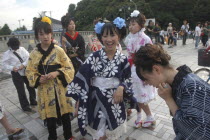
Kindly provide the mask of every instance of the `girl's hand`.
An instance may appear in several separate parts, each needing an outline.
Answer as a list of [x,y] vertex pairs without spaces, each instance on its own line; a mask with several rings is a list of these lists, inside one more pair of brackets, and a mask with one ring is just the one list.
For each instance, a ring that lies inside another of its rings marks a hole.
[[114,103],[117,104],[123,101],[123,92],[124,88],[125,87],[119,86],[116,91],[113,95]]
[[159,96],[165,100],[166,101],[172,98],[172,89],[170,85],[166,83],[161,83],[158,88],[158,92]]
[[47,77],[45,75],[41,75],[39,82],[42,84],[46,83],[47,81]]
[[53,72],[51,72],[47,74],[47,79],[50,80],[51,80],[57,77],[60,73],[57,71]]

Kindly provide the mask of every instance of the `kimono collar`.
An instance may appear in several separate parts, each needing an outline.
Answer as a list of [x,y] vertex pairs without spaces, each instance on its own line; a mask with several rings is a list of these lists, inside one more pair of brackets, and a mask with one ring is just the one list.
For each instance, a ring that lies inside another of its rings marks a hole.
[[50,54],[54,47],[54,43],[51,43],[49,47],[46,51],[41,48],[41,44],[39,44],[41,43],[37,44],[36,48],[37,47],[39,52],[43,55],[39,63],[41,66],[42,64],[48,55]]
[[73,37],[67,32],[65,34],[73,40],[77,40],[75,39],[77,38],[79,33],[77,31]]
[[[105,59],[109,59],[108,58],[106,51],[105,52],[105,47],[103,45],[103,48],[99,51],[103,52],[100,54],[104,54],[106,55],[102,57]],[[121,53],[117,48],[116,51],[114,55],[112,60],[113,60],[119,57]]]
[[190,73],[192,73],[192,71],[188,66],[184,65],[182,66],[181,66],[177,68],[178,72],[174,78],[174,80],[172,84],[172,93],[174,94],[172,94],[175,101],[176,101],[176,96],[177,90],[182,81],[183,81],[184,77]]

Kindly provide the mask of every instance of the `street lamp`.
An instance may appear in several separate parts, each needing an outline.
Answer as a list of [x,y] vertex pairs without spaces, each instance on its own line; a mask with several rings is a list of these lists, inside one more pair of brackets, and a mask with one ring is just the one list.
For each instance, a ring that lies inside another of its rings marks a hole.
[[137,10],[137,6],[136,3],[133,2],[133,0],[130,0],[130,2],[134,3],[135,7],[135,10]]
[[18,20],[19,22],[19,28],[21,28],[21,21],[24,21],[24,19],[20,19]]

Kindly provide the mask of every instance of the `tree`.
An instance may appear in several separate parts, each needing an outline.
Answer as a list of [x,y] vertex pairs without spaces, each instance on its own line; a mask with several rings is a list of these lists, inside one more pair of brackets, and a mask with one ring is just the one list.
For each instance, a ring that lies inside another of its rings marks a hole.
[[76,5],[74,4],[70,4],[68,10],[69,15],[72,17],[76,16],[75,15]]
[[23,27],[18,28],[14,31],[26,31],[27,29],[24,24]]
[[7,24],[3,24],[5,25],[0,29],[0,35],[10,35],[11,33],[11,31],[8,25]]

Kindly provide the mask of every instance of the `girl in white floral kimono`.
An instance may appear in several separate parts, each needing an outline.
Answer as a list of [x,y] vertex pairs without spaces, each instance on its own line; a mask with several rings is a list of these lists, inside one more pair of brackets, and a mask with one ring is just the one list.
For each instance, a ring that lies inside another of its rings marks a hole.
[[[131,66],[132,78],[132,80],[134,96],[139,104],[140,113],[139,111],[137,114],[137,120],[135,121],[135,125],[137,128],[142,127],[149,127],[154,124],[155,124],[155,120],[151,113],[150,109],[148,105],[148,102],[154,99],[157,93],[157,89],[154,87],[149,85],[145,85],[143,81],[139,79],[136,73],[136,68],[133,64],[133,58],[135,54],[140,48],[141,46],[145,46],[145,44],[152,44],[152,42],[150,38],[144,33],[145,30],[144,25],[146,21],[145,16],[135,9],[134,11],[131,15],[129,27],[130,34],[126,37],[125,41],[126,47],[127,45],[128,56],[128,60]],[[140,120],[142,119],[141,114],[141,109],[143,109],[146,114],[147,115],[146,120],[142,121]]]
[[116,47],[119,43],[119,38],[122,38],[126,35],[122,33],[123,29],[125,34],[125,20],[118,17],[114,21],[113,23],[103,23],[97,24],[95,30],[97,34],[100,34],[98,38],[104,46],[102,49],[93,53],[87,58],[85,62],[80,68],[74,79],[68,86],[68,90],[66,96],[70,96],[79,101],[78,118],[78,122],[81,134],[84,136],[88,133],[95,139],[100,140],[106,139],[113,140],[117,140],[125,131],[125,126],[126,118],[125,107],[123,102],[123,90],[127,93],[132,93],[131,84],[131,72],[129,64],[126,56],[121,53]]

